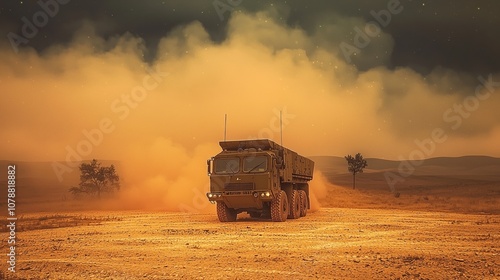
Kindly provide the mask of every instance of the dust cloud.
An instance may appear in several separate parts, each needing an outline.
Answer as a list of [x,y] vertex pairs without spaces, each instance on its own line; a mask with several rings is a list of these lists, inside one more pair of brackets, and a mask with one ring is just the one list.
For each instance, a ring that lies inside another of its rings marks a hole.
[[219,149],[216,145],[201,145],[190,151],[168,139],[158,138],[151,146],[139,147],[128,153],[129,161],[123,161],[124,184],[127,185],[119,195],[120,207],[127,209],[140,209],[197,212],[205,212],[213,209],[205,196],[209,189],[206,162],[208,154],[216,154]]
[[320,209],[321,205],[320,200],[326,198],[327,194],[328,188],[331,185],[322,173],[321,171],[317,170],[315,170],[313,176],[313,180],[309,183],[310,193],[310,209],[313,213],[314,212]]
[[[54,46],[41,54],[27,47],[14,56],[5,46],[1,50],[0,81],[2,96],[0,107],[4,117],[0,118],[0,154],[3,159],[25,161],[75,161],[96,158],[122,161],[123,188],[121,198],[126,207],[135,207],[197,210],[208,208],[199,196],[209,188],[205,161],[220,150],[216,144],[223,138],[223,115],[229,114],[227,139],[268,138],[278,141],[280,132],[276,129],[276,111],[284,111],[284,145],[302,155],[342,155],[358,152],[370,157],[395,158],[407,155],[416,148],[414,141],[429,138],[434,128],[443,128],[449,139],[427,156],[456,156],[464,153],[500,156],[496,145],[500,140],[500,125],[496,113],[500,103],[499,95],[482,92],[489,100],[466,104],[470,109],[466,117],[451,111],[448,121],[443,120],[443,114],[455,104],[462,104],[480,83],[474,76],[454,82],[462,75],[443,68],[425,77],[409,69],[388,69],[384,65],[392,48],[392,36],[383,32],[358,59],[366,58],[371,68],[361,71],[346,62],[339,48],[338,34],[349,34],[355,26],[366,23],[341,17],[336,21],[328,21],[313,34],[285,24],[275,12],[263,11],[255,13],[234,12],[229,22],[226,40],[214,43],[200,22],[192,22],[173,31],[159,42],[157,56],[153,61],[145,61],[144,54],[148,51],[143,40],[128,33],[119,37],[104,39],[97,36],[92,23],[84,25],[70,44]],[[311,188],[313,192],[312,206],[317,209],[317,200],[324,196],[326,179],[317,174]],[[379,65],[372,60],[377,54],[384,59]],[[500,75],[494,74],[491,79],[499,81]],[[67,180],[63,170],[60,178]]]

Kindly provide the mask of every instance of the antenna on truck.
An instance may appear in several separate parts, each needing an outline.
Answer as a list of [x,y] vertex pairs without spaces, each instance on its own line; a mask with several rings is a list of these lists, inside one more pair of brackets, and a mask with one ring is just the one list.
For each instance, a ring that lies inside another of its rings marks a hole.
[[226,141],[227,125],[227,114],[225,114],[224,117],[224,142]]
[[280,128],[281,146],[283,146],[283,135],[282,120],[282,112],[280,109]]

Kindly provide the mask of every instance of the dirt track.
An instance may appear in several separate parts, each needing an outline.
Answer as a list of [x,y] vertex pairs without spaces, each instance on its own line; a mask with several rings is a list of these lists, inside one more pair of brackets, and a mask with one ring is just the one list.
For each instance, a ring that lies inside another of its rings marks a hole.
[[[392,210],[371,210],[324,208],[299,220],[289,220],[284,223],[275,223],[265,220],[254,220],[241,215],[236,223],[219,223],[214,214],[148,213],[127,212],[67,213],[58,216],[38,214],[28,215],[23,218],[25,222],[19,221],[24,227],[18,234],[18,260],[16,276],[29,279],[220,279],[330,279],[334,278],[381,279],[468,279],[500,279],[500,216],[473,215]],[[2,261],[2,272],[6,273],[6,264]],[[8,251],[3,240],[1,250]],[[69,227],[51,228],[56,226]]]

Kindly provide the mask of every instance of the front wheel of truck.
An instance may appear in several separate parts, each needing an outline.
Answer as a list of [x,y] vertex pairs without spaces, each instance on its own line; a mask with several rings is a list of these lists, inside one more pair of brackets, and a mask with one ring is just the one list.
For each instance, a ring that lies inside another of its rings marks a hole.
[[236,221],[237,215],[237,213],[235,209],[231,209],[227,207],[227,205],[223,202],[217,202],[217,214],[220,222],[231,222]]
[[286,221],[288,214],[289,210],[289,206],[287,197],[285,192],[284,191],[280,191],[276,197],[272,200],[271,205],[271,218],[273,222],[282,222]]

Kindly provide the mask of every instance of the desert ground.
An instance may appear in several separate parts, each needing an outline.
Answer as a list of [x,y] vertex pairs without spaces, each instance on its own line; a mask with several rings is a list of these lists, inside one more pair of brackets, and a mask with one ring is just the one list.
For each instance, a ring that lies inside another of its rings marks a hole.
[[[330,208],[323,208],[301,219],[275,223],[265,220],[254,220],[241,214],[236,223],[219,223],[214,214],[160,213],[156,212],[84,212],[51,214],[32,214],[24,216],[23,228],[19,235],[19,252],[16,276],[20,279],[270,279],[340,279],[344,278],[369,279],[500,279],[500,217],[493,215],[462,214],[397,210]],[[4,241],[0,250],[7,250]]]
[[[352,176],[344,170],[342,158],[314,158],[328,185],[317,195],[318,205],[303,218],[276,223],[263,219],[253,219],[241,213],[235,223],[219,223],[213,207],[202,213],[187,213],[156,210],[124,209],[100,207],[106,200],[96,204],[83,200],[75,201],[67,195],[67,188],[36,177],[46,171],[42,165],[21,165],[20,169],[29,170],[30,177],[20,177],[18,213],[16,274],[8,272],[6,261],[0,262],[0,279],[291,279],[500,279],[500,184],[498,159],[475,158],[476,163],[468,167],[458,160],[429,160],[393,189],[389,189],[384,179],[383,172],[397,170],[398,162],[371,160],[371,167],[358,176],[356,190],[351,187]],[[0,252],[8,252],[6,217],[0,218],[2,226]]]

